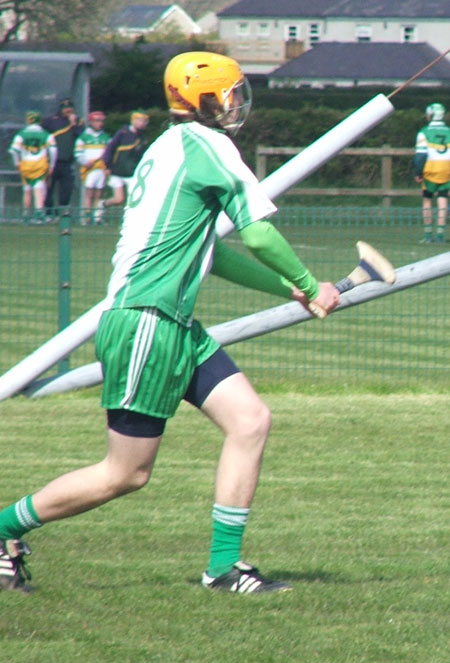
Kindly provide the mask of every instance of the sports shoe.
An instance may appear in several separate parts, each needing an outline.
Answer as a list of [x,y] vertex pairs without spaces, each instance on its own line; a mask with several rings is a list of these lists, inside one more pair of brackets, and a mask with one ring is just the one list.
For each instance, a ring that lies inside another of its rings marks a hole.
[[25,564],[23,557],[31,554],[31,550],[25,542],[19,539],[13,540],[8,540],[0,539],[0,589],[18,590],[28,594],[33,589],[24,580],[31,580],[31,575]]
[[238,561],[233,567],[231,571],[215,578],[211,578],[205,571],[202,576],[202,584],[206,589],[226,591],[237,593],[251,593],[284,592],[291,591],[292,587],[285,583],[269,580],[260,574],[258,569],[242,561]]

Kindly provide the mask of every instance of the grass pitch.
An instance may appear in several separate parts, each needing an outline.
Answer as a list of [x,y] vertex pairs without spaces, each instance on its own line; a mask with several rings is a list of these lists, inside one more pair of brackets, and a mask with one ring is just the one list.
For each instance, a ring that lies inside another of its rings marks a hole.
[[[401,395],[348,394],[339,396],[266,393],[264,397],[273,410],[274,424],[244,544],[244,559],[259,565],[265,574],[291,581],[295,591],[282,596],[235,596],[209,593],[200,587],[199,578],[208,558],[213,476],[221,441],[219,433],[193,409],[184,405],[168,427],[150,484],[139,492],[72,519],[48,525],[26,537],[34,552],[29,560],[36,592],[27,597],[11,592],[0,594],[0,649],[3,660],[31,663],[217,663],[448,663],[449,570],[448,565],[448,477],[450,397],[444,394]],[[99,407],[99,391],[95,389],[33,401],[20,397],[0,403],[1,508],[61,473],[100,459],[104,452],[104,416]]]

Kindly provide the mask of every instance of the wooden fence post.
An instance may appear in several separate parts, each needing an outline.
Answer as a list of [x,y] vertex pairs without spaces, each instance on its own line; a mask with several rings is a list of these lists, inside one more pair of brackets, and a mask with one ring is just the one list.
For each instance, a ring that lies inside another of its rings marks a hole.
[[[391,204],[391,196],[387,193],[392,190],[392,155],[383,155],[381,159],[381,182],[382,188],[384,193],[382,201],[383,207],[390,208]],[[387,148],[391,147],[387,144],[383,144],[383,148],[389,149]]]

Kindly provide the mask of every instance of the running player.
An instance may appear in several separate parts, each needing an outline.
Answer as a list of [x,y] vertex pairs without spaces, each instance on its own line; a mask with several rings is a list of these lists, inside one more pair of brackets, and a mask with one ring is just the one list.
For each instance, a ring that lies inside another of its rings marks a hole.
[[[216,475],[212,538],[208,566],[201,579],[204,588],[243,593],[288,591],[290,585],[265,578],[256,567],[241,560],[241,543],[256,487],[271,420],[270,412],[241,371],[192,315],[198,291],[209,271],[232,281],[306,304],[313,301],[329,312],[339,303],[339,293],[331,282],[318,283],[267,218],[277,211],[230,139],[244,123],[250,108],[250,88],[238,64],[231,58],[208,52],[187,52],[173,58],[165,69],[165,88],[173,123],[145,152],[132,180],[107,295],[109,306],[102,316],[96,338],[97,351],[104,373],[102,404],[107,411],[108,449],[103,462],[66,474],[0,512],[0,580],[5,587],[26,588],[22,571],[24,556],[30,551],[20,537],[44,523],[78,514],[143,486],[149,479],[168,417],[173,417],[182,398],[196,407],[224,433],[224,441]],[[229,216],[242,240],[259,261],[230,250],[216,235],[215,221],[222,209]]]
[[127,189],[136,167],[148,145],[144,132],[149,120],[148,114],[141,111],[133,111],[130,116],[130,123],[117,131],[110,141],[103,155],[103,159],[107,170],[107,183],[113,192],[113,196],[100,202],[99,209],[103,213],[106,208],[115,205],[120,205],[124,203]]

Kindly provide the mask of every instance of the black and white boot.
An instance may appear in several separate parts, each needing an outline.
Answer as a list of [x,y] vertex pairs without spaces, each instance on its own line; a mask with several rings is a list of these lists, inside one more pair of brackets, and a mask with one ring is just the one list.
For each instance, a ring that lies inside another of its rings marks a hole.
[[31,579],[31,575],[25,564],[24,555],[31,555],[31,550],[25,542],[19,539],[12,539],[8,540],[0,539],[0,589],[13,590],[17,590],[28,594],[32,589],[25,581]]
[[229,572],[215,578],[210,578],[205,571],[202,577],[202,584],[206,589],[226,591],[237,593],[255,593],[284,592],[291,591],[292,587],[286,583],[270,580],[266,578],[259,573],[258,569],[242,561],[238,561]]

